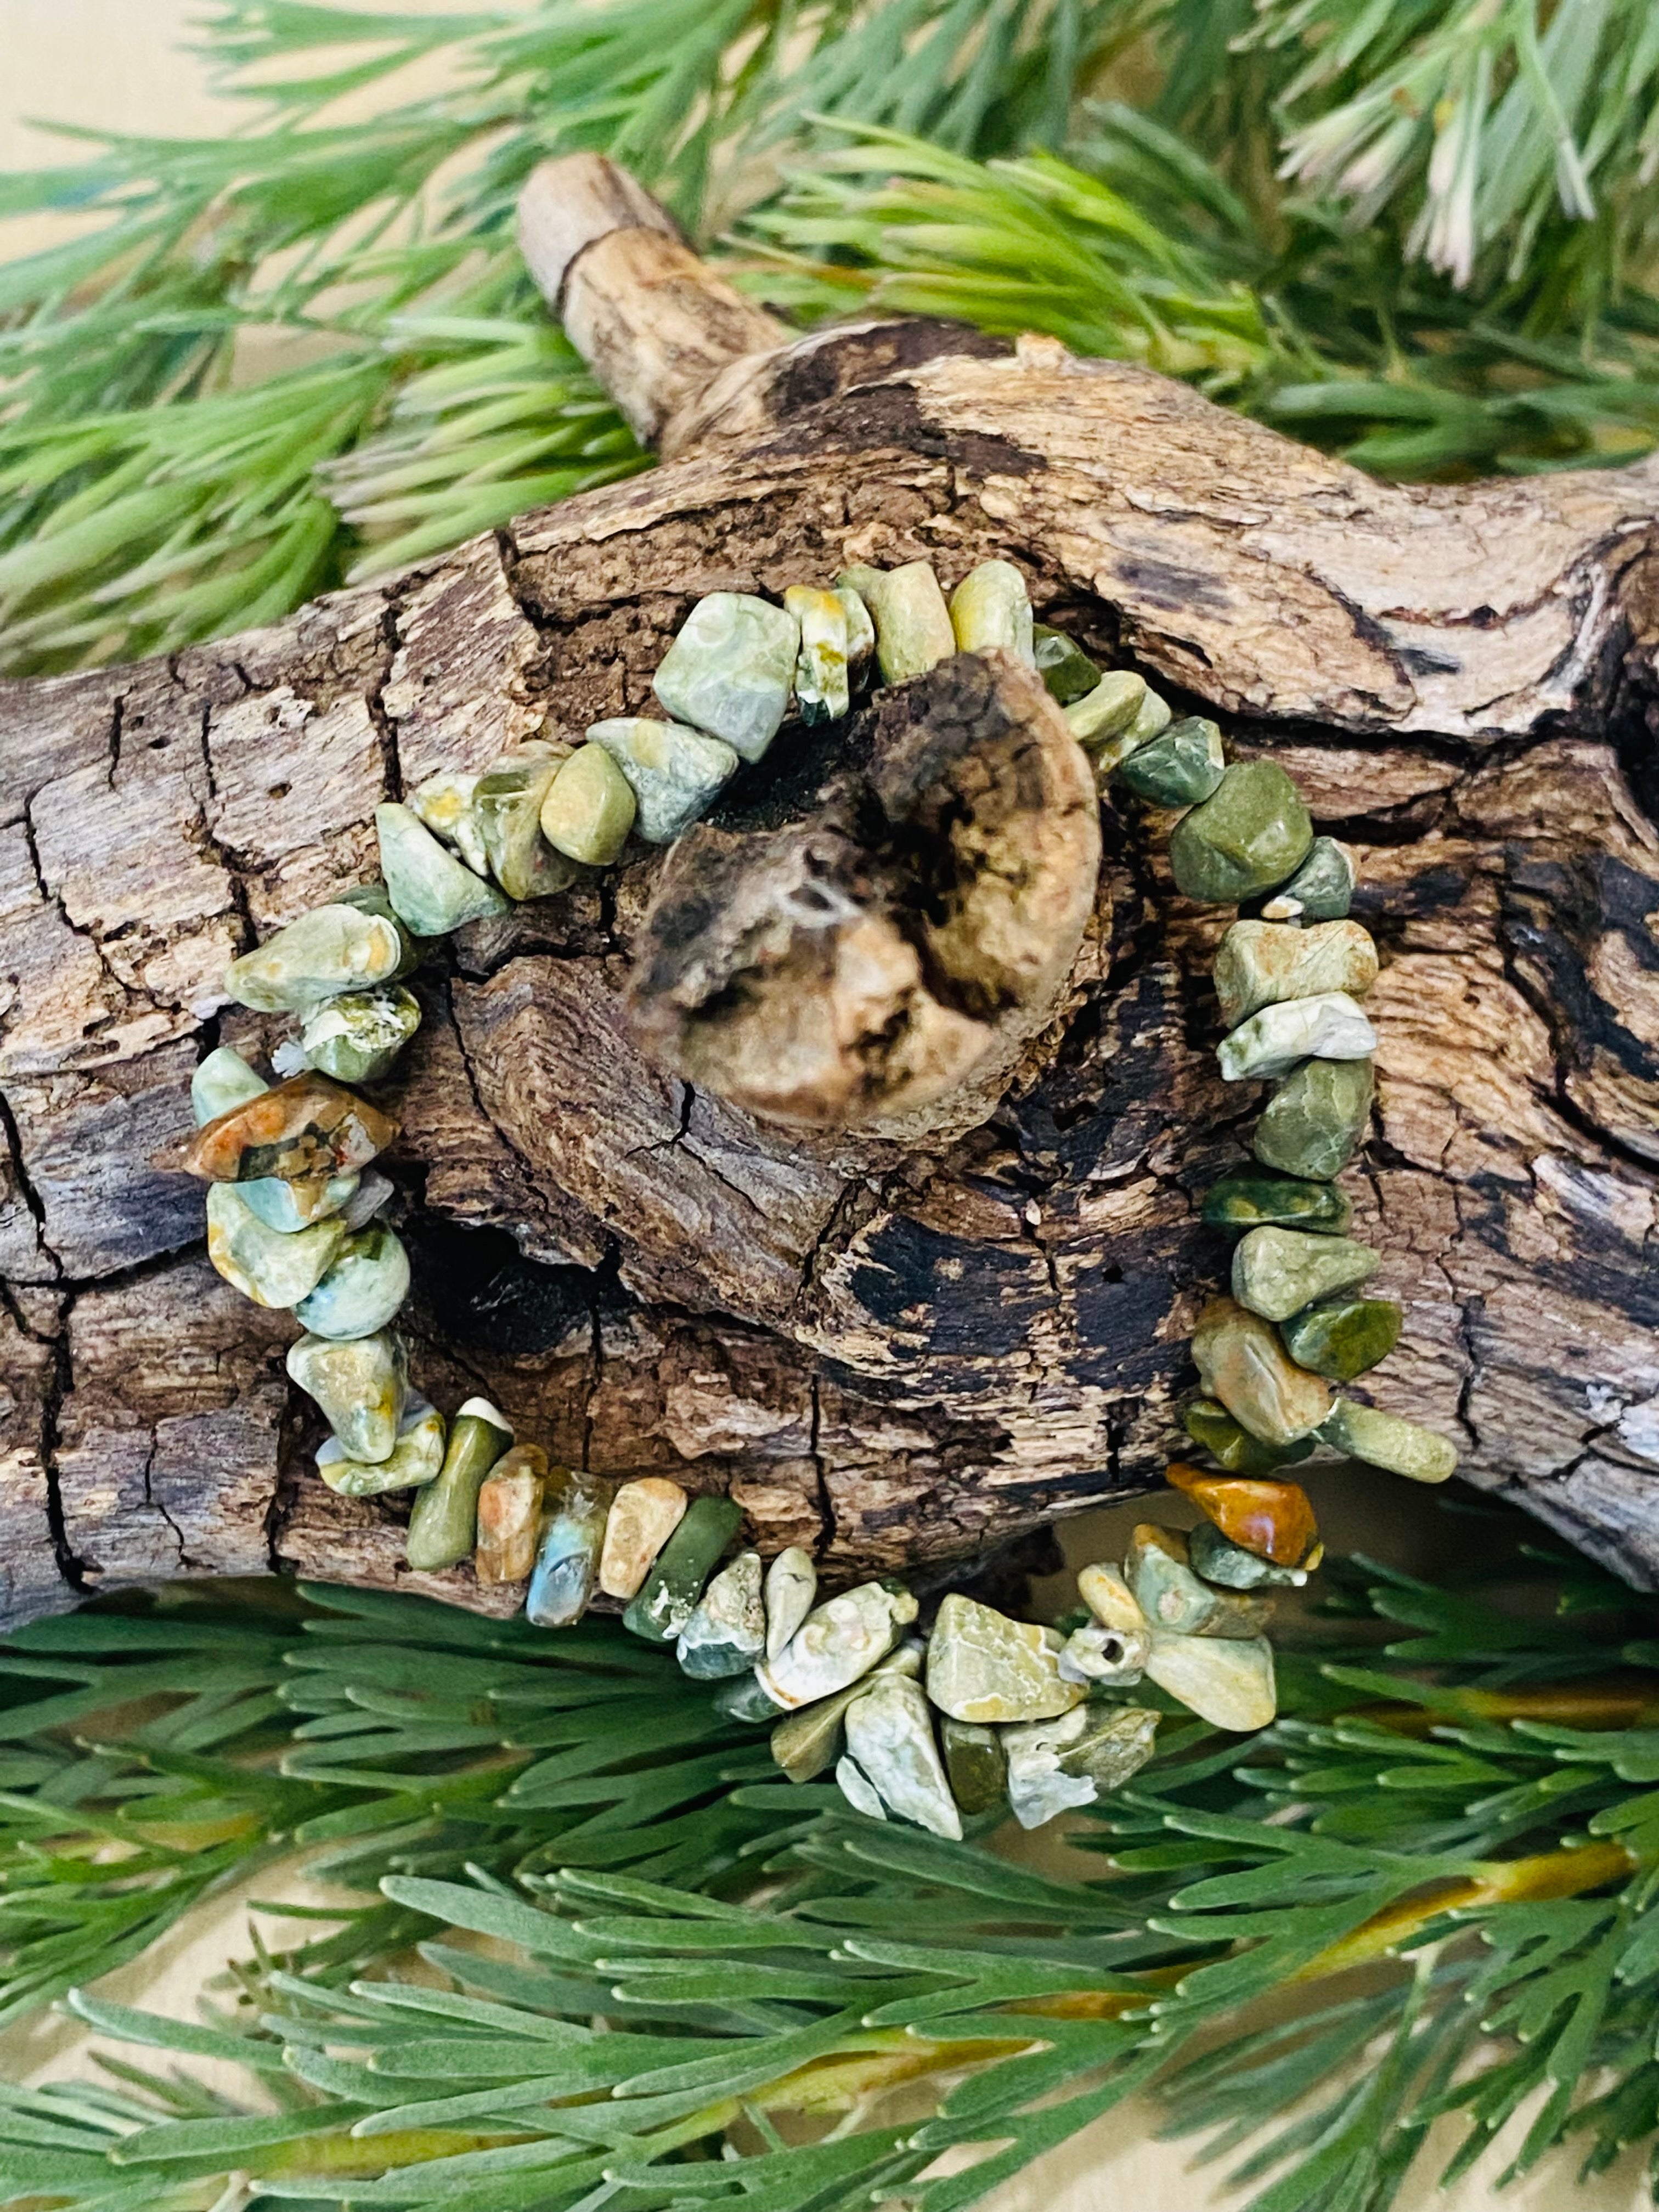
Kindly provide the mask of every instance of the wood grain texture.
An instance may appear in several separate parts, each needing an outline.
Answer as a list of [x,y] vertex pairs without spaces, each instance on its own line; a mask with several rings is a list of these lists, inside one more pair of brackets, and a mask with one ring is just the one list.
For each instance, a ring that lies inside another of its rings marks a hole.
[[[334,595],[271,629],[141,666],[0,690],[1,1529],[11,1619],[122,1580],[275,1564],[379,1585],[403,1580],[399,1501],[335,1499],[309,1470],[316,1424],[281,1374],[291,1322],[236,1301],[202,1257],[200,1189],[149,1162],[187,1121],[190,1068],[215,1041],[274,1042],[276,1024],[225,1006],[219,977],[229,953],[373,867],[372,806],[441,766],[476,768],[520,738],[645,708],[652,672],[697,594],[817,580],[850,561],[933,560],[947,586],[990,555],[1019,564],[1041,616],[1221,718],[1235,751],[1281,758],[1364,869],[1358,912],[1382,945],[1376,1130],[1348,1187],[1407,1323],[1374,1397],[1457,1436],[1472,1480],[1511,1495],[1634,1580],[1659,1582],[1659,842],[1653,825],[1657,465],[1443,489],[1385,487],[1143,371],[915,321],[821,337],[714,373],[724,397],[665,430],[683,457],[649,475],[570,501],[383,586]],[[1224,919],[1179,900],[1166,874],[1167,817],[1108,805],[1098,896],[1056,1013],[981,1126],[911,1144],[769,1128],[641,1053],[623,999],[662,856],[637,854],[600,884],[463,932],[419,981],[428,1018],[386,1099],[404,1121],[392,1167],[416,1266],[415,1375],[441,1404],[483,1389],[557,1456],[733,1492],[762,1547],[807,1542],[832,1576],[939,1563],[1158,1480],[1185,1388],[1189,1322],[1225,1268],[1223,1241],[1196,1222],[1197,1193],[1241,1153],[1261,1093],[1219,1084],[1206,966]],[[418,1584],[484,1606],[466,1568]]]

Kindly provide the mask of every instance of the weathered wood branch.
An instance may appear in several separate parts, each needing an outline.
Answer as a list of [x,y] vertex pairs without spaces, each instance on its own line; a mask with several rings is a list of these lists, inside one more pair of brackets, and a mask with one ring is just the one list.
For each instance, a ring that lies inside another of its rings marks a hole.
[[[1019,563],[1042,616],[1222,717],[1237,751],[1273,750],[1364,866],[1360,914],[1383,946],[1376,1133],[1349,1187],[1408,1322],[1374,1395],[1460,1436],[1468,1469],[1638,1581],[1659,1582],[1659,837],[1655,836],[1659,465],[1446,489],[1383,486],[1142,371],[913,320],[770,344],[739,317],[721,338],[693,264],[672,348],[601,363],[679,458],[383,585],[334,595],[270,630],[138,666],[0,690],[0,1545],[11,1620],[125,1580],[283,1566],[369,1583],[398,1579],[399,1504],[335,1499],[309,1470],[315,1427],[281,1370],[291,1322],[245,1305],[205,1265],[199,1188],[149,1163],[186,1121],[189,1070],[214,1038],[270,1042],[272,1026],[223,1002],[222,968],[249,939],[372,870],[374,804],[444,766],[477,767],[523,737],[645,707],[652,671],[697,593],[819,580],[848,562],[932,558],[948,583],[988,555]],[[833,1572],[941,1560],[1158,1479],[1194,1316],[1225,1262],[1194,1206],[1255,1109],[1216,1079],[1206,966],[1220,924],[1172,895],[1160,823],[1109,808],[1097,896],[1053,1022],[1030,1042],[988,1119],[915,1143],[777,1128],[665,1071],[641,1049],[626,1006],[643,920],[668,861],[641,853],[602,884],[469,930],[422,981],[428,1018],[388,1100],[404,1118],[396,1172],[416,1267],[415,1370],[441,1403],[483,1388],[553,1450],[608,1473],[662,1471],[739,1496],[763,1545],[807,1541]],[[594,329],[655,328],[603,204],[547,249],[564,288],[589,270]],[[466,1569],[416,1585],[481,1603]],[[765,817],[735,787],[726,835]]]

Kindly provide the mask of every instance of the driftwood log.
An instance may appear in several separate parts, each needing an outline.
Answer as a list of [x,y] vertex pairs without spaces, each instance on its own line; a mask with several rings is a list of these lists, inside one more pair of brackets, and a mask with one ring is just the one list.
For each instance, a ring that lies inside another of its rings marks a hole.
[[[1374,1397],[1455,1434],[1470,1480],[1516,1498],[1634,1582],[1659,1582],[1659,465],[1431,489],[1383,486],[1142,370],[921,320],[838,330],[794,343],[697,263],[637,189],[591,161],[542,173],[526,206],[525,250],[575,338],[666,465],[519,522],[390,582],[333,594],[272,629],[139,665],[0,689],[0,1569],[9,1621],[125,1582],[278,1567],[370,1585],[400,1580],[401,1504],[336,1499],[310,1471],[315,1417],[283,1376],[291,1320],[243,1304],[205,1263],[200,1186],[153,1164],[186,1123],[190,1070],[216,1040],[270,1044],[278,1028],[225,1003],[223,965],[253,938],[374,870],[373,805],[442,768],[477,768],[517,740],[646,707],[654,666],[696,594],[823,579],[849,561],[933,560],[948,584],[988,555],[1018,563],[1042,617],[1222,720],[1238,755],[1272,751],[1364,863],[1360,913],[1383,948],[1376,1133],[1349,1186],[1408,1322]],[[1076,951],[988,1096],[878,1134],[884,1072],[855,1071],[863,1103],[775,1123],[665,1066],[698,1001],[684,962],[641,960],[665,868],[702,901],[714,973],[722,914],[757,890],[752,855],[835,830],[851,875],[895,876],[835,796],[848,761],[880,751],[879,707],[830,758],[786,729],[762,775],[732,787],[705,860],[641,853],[595,885],[465,932],[421,981],[428,1018],[387,1097],[404,1128],[392,1164],[417,1274],[411,1329],[417,1379],[440,1404],[483,1389],[554,1452],[608,1474],[658,1471],[739,1498],[762,1547],[804,1541],[833,1576],[941,1561],[1155,1483],[1174,1439],[1191,1319],[1225,1264],[1194,1194],[1231,1163],[1259,1101],[1219,1084],[1206,968],[1221,923],[1173,896],[1163,859],[1168,823],[1107,806],[1098,879]],[[918,714],[1003,728],[1014,677],[983,660],[938,680]],[[1034,799],[1033,837],[1064,836],[1068,788],[1060,768]],[[481,1604],[468,1569],[404,1583]],[[1071,853],[1092,880],[1091,828]]]

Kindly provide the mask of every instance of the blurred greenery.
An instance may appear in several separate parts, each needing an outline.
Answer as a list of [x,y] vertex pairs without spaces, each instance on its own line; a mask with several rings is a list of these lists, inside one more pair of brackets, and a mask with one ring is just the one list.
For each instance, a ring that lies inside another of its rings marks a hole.
[[[1659,204],[1659,19],[1643,0],[538,0],[440,15],[354,10],[295,0],[219,0],[201,33],[210,66],[247,121],[220,140],[76,132],[84,159],[0,179],[0,215],[58,209],[104,220],[0,270],[0,649],[14,671],[47,671],[162,649],[274,617],[331,583],[394,568],[647,461],[545,314],[511,242],[515,191],[545,154],[600,147],[629,164],[745,286],[805,321],[862,306],[949,313],[995,330],[1047,330],[1083,349],[1144,361],[1386,475],[1437,478],[1632,459],[1659,436],[1659,311],[1650,285]],[[248,340],[294,340],[305,362],[247,382]],[[445,88],[410,98],[401,78],[417,62]]]

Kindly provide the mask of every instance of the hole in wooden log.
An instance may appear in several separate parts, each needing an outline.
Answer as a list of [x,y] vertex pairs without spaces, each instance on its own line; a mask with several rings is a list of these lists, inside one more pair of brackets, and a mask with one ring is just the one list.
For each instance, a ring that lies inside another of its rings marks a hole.
[[987,1116],[1021,1047],[1048,1019],[1065,984],[1094,903],[1101,845],[1091,769],[1033,672],[1008,654],[958,654],[920,678],[883,693],[844,729],[802,745],[773,785],[770,805],[738,790],[719,816],[690,831],[670,854],[637,948],[630,1006],[642,1042],[688,1080],[767,1119],[886,1134],[971,1127]]

